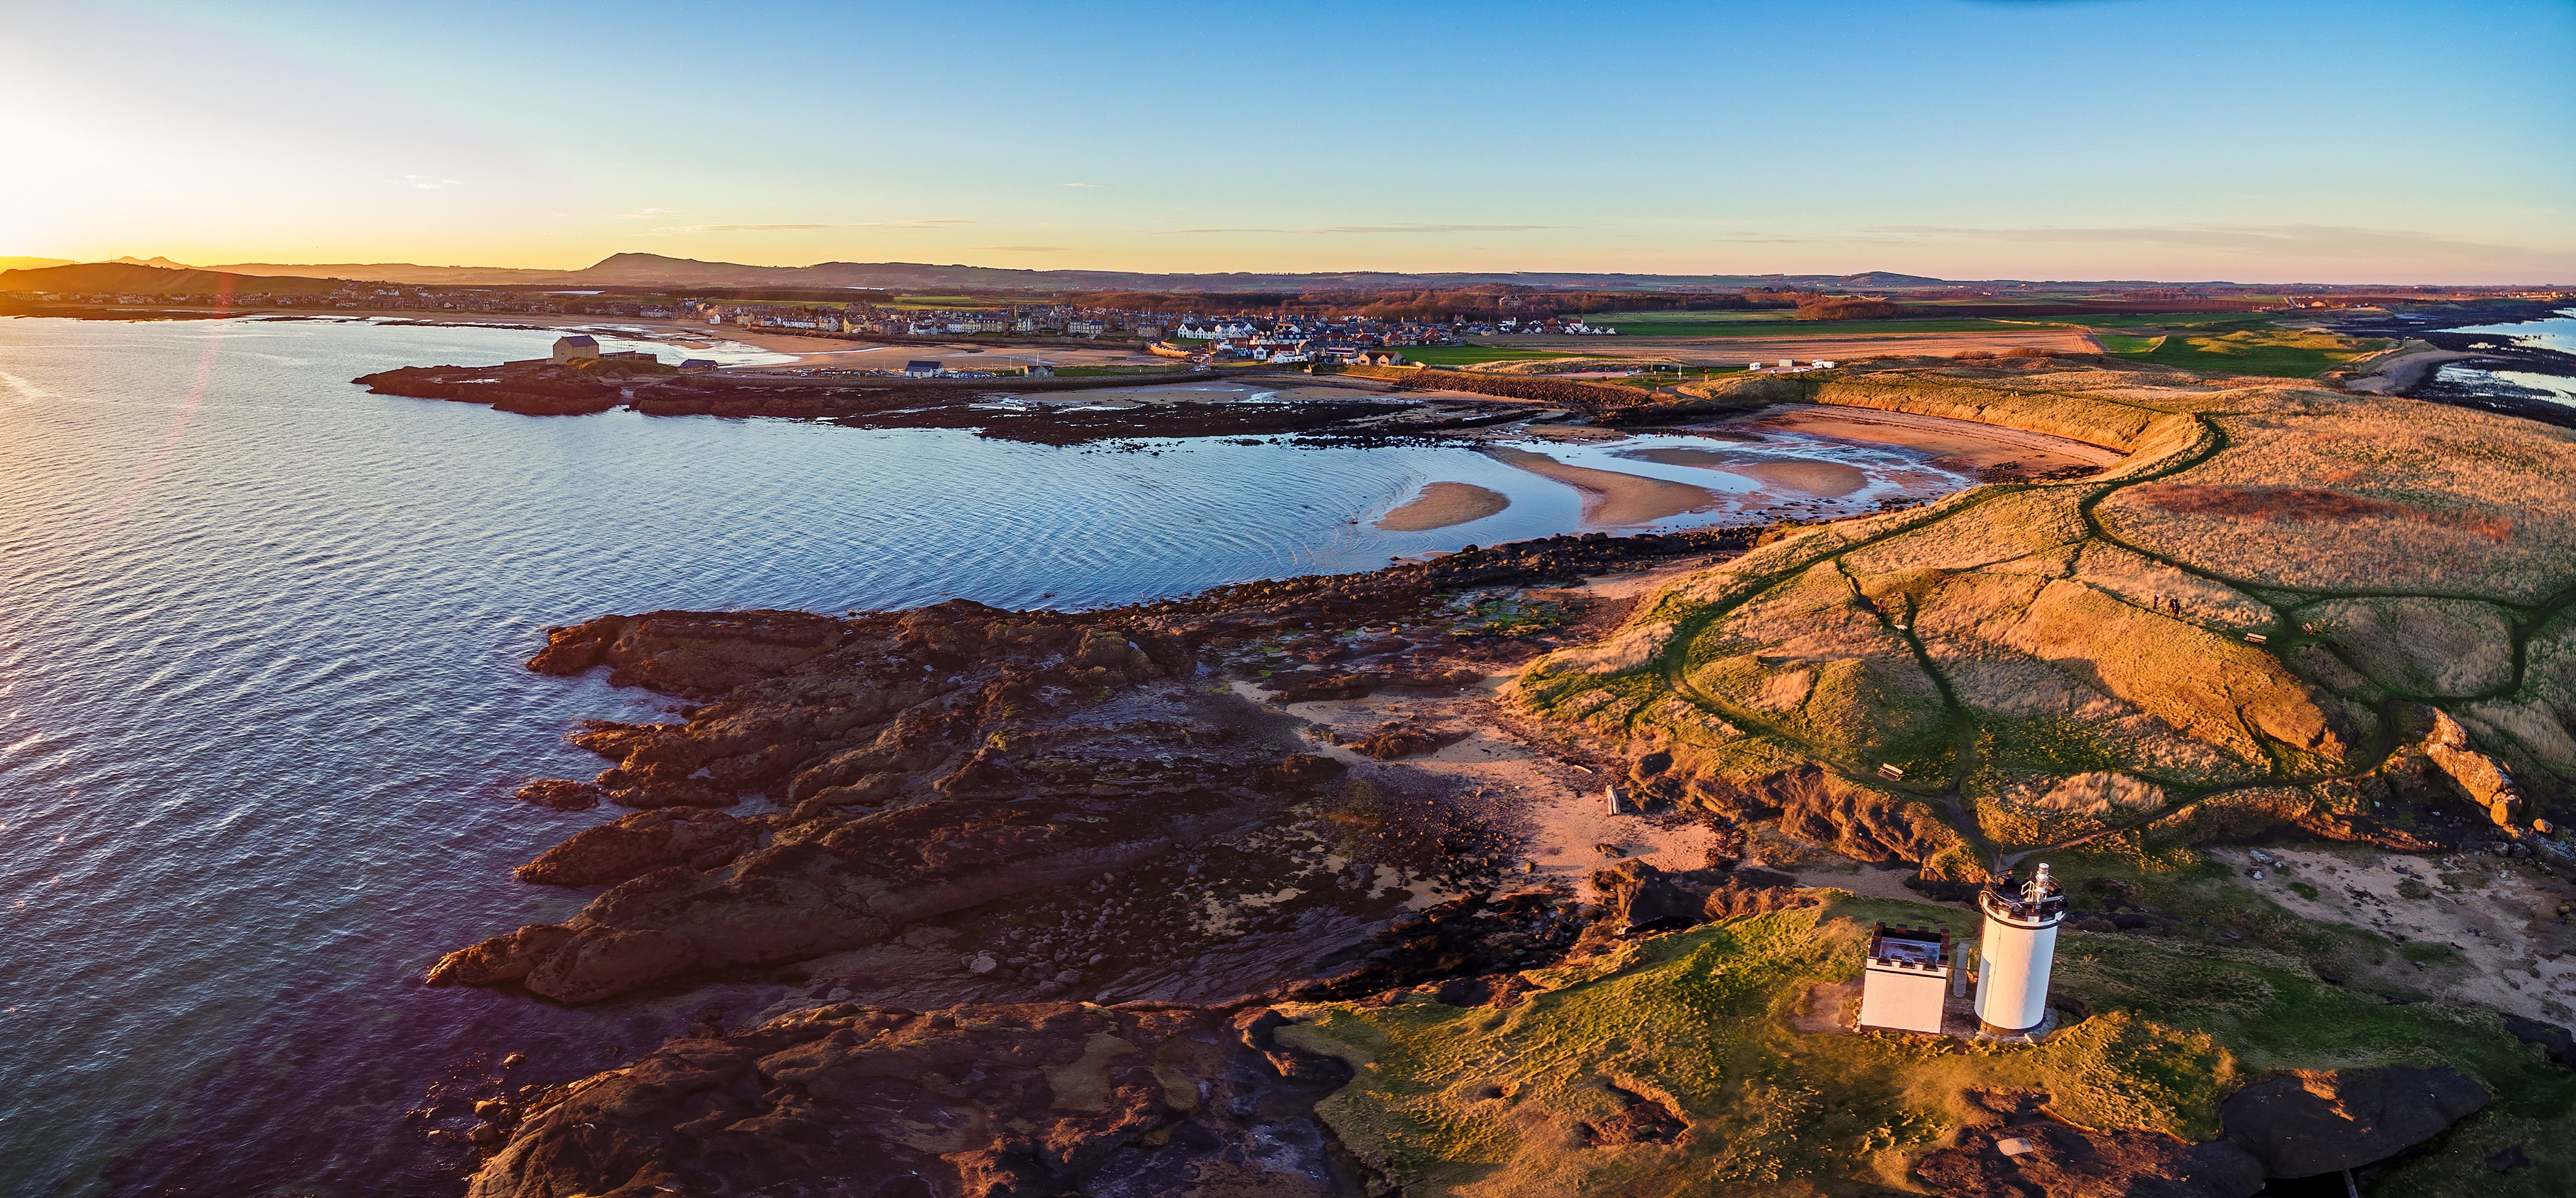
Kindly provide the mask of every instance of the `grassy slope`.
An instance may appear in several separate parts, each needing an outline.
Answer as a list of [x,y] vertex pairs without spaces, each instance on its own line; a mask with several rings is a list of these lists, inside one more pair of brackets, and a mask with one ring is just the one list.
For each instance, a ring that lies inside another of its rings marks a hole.
[[[2217,1102],[2265,1069],[2441,1063],[2477,1078],[2501,1099],[2457,1130],[2432,1163],[2409,1167],[2384,1193],[2459,1193],[2465,1177],[2499,1195],[2543,1194],[2576,1155],[2576,1079],[2505,1035],[2493,1014],[2425,1004],[2402,1005],[2321,981],[2309,958],[2323,954],[2342,970],[2357,933],[2300,925],[2274,907],[2219,925],[2252,929],[2246,945],[2069,932],[2061,939],[2058,993],[2082,996],[2095,1013],[2037,1047],[1972,1045],[1902,1034],[1807,1034],[1788,1024],[1812,984],[1854,978],[1868,920],[1970,925],[1957,909],[1844,897],[1832,906],[1733,920],[1625,946],[1604,963],[1540,973],[1551,989],[1512,1009],[1456,1008],[1417,999],[1379,1008],[1333,1003],[1304,1009],[1282,1039],[1352,1060],[1360,1076],[1321,1108],[1347,1146],[1418,1194],[1641,1193],[1702,1195],[1845,1194],[1907,1182],[1914,1160],[1951,1140],[1970,1116],[1969,1089],[2044,1091],[2057,1115],[2090,1127],[2144,1127],[2198,1140],[2215,1136]],[[1584,1147],[1572,1129],[1617,1113],[1608,1085],[1665,1101],[1690,1124],[1679,1143]],[[2525,1141],[2540,1167],[2506,1176],[2454,1168],[2464,1152]],[[2239,890],[2179,878],[2152,896],[2189,913],[2188,895]]]
[[2128,360],[2192,370],[2287,378],[2310,377],[2386,348],[2385,341],[2348,338],[2328,333],[2281,328],[2263,317],[2182,317],[2121,321],[2120,327],[2170,328],[2176,331],[2153,337],[2110,336],[2102,338],[2104,350]]
[[[2232,829],[2269,816],[2329,832],[2370,809],[2370,779],[2339,780],[2377,764],[2390,700],[2433,701],[2453,711],[2541,797],[2576,782],[2576,750],[2563,725],[2576,704],[2575,629],[2552,617],[2576,578],[2576,437],[2529,423],[2410,404],[2175,374],[1848,373],[1819,383],[1816,400],[1947,415],[2071,434],[2137,451],[2100,479],[1977,489],[1930,507],[1810,531],[1668,589],[1607,647],[1557,653],[1525,674],[1518,693],[1533,709],[1613,741],[1669,748],[1694,789],[1714,780],[1747,785],[1805,761],[1827,766],[1825,784],[1880,809],[1957,794],[1959,843],[1916,846],[1928,868],[1975,877],[1974,847],[2031,847],[2148,821],[2222,793],[2212,817]],[[2235,497],[2211,511],[2171,511],[2141,499],[2155,483],[2217,488],[2222,496],[2264,496],[2266,487],[2324,488],[2394,514],[2354,520],[2242,519]],[[2438,670],[2391,668],[2386,622],[2350,618],[2332,603],[2402,596],[2403,643],[2435,646]],[[2143,806],[2107,811],[2084,797],[2124,777]],[[2211,822],[2176,818],[2156,826],[2175,837],[2209,834]],[[1881,763],[1904,767],[1904,782],[1876,778]]]

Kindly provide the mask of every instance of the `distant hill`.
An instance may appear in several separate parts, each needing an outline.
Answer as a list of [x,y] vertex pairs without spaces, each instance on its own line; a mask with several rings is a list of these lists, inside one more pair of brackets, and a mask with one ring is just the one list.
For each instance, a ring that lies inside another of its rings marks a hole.
[[[1940,281],[1880,272],[1863,275],[1671,275],[1600,272],[1469,272],[1161,273],[1096,270],[1036,270],[950,264],[829,262],[799,267],[760,266],[695,260],[648,253],[619,253],[586,268],[570,270],[378,263],[287,264],[261,262],[192,268],[160,258],[91,265],[138,265],[268,278],[346,279],[423,286],[559,287],[569,289],[710,288],[868,289],[915,292],[1018,290],[1056,291],[1229,292],[1331,290],[1370,291],[1503,285],[1548,289],[1617,290],[1721,290],[1755,286],[1824,290],[1863,286],[1939,285]],[[48,281],[28,286],[89,290],[138,289],[156,284]],[[59,260],[29,260],[23,266],[59,266]]]
[[1951,281],[1934,278],[1881,271],[1873,271],[1841,277],[1837,282],[1846,287],[1874,289],[1937,287],[1951,285]]
[[212,294],[228,288],[239,294],[326,294],[346,284],[341,280],[294,276],[265,276],[196,269],[173,269],[126,262],[107,262],[14,269],[0,272],[0,292],[112,292],[149,295]]
[[[1163,273],[1072,269],[1036,270],[950,264],[828,262],[796,267],[711,262],[647,253],[618,253],[585,268],[568,270],[378,263],[293,264],[249,263],[193,268],[162,258],[84,264],[77,269],[156,269],[266,280],[251,290],[288,291],[292,280],[315,285],[337,279],[435,287],[527,287],[589,290],[688,289],[877,290],[916,293],[1019,290],[1050,292],[1372,292],[1504,286],[1549,290],[1646,291],[1728,291],[1749,287],[1823,293],[1898,291],[1971,285],[2011,293],[2118,292],[2138,288],[2231,288],[2237,283],[2203,282],[1950,280],[1886,271],[1839,274],[1666,274],[1607,272],[1447,272]],[[29,269],[74,269],[52,259],[0,259],[0,265],[20,268],[0,277],[0,289],[147,290],[210,290],[197,284],[136,275],[128,282],[97,281],[8,280]]]
[[0,271],[20,269],[34,269],[46,267],[71,264],[72,260],[32,257],[0,256]]
[[706,262],[640,253],[621,253],[585,269],[544,280],[549,283],[584,286],[653,286],[864,288],[902,291],[1023,289],[1234,292],[1321,289],[1380,290],[1508,285],[1552,289],[1676,290],[1729,289],[1751,285],[1788,285],[1820,288],[1844,285],[1841,276],[1676,275],[1574,272],[1486,272],[1154,273],[1096,270],[1033,270],[947,264],[828,262],[805,267],[762,267]]
[[312,276],[426,286],[555,285],[578,276],[580,271],[464,266],[430,266],[406,263],[366,263],[305,264],[241,263],[206,267],[202,269],[246,275],[276,276],[281,275]]

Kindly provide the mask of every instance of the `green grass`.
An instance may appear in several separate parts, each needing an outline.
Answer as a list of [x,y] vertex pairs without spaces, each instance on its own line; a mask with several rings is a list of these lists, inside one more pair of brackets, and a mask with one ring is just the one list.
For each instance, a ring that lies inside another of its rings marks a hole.
[[1585,318],[1587,325],[1615,328],[1624,336],[1719,338],[1825,334],[1897,334],[2018,331],[2049,326],[2050,321],[1971,318],[1933,318],[1866,321],[1800,321],[1789,313],[1719,311],[1620,314]]
[[2267,315],[2240,312],[2200,313],[2151,313],[2125,312],[2048,318],[2053,322],[2097,329],[2110,328],[2169,328],[2268,329],[2277,327]]
[[2407,961],[2419,964],[2434,965],[2444,965],[2456,963],[2463,958],[2460,952],[2446,944],[2420,940],[2415,940],[2400,947],[2399,954]]
[[[2486,1084],[2498,1102],[2462,1125],[2454,1139],[2521,1135],[2541,1169],[2480,1177],[2407,1167],[2423,1194],[2493,1178],[2496,1193],[2541,1194],[2576,1155],[2576,1080],[2506,1035],[2492,1014],[2426,1003],[2402,1005],[2320,979],[2301,958],[2258,945],[2179,937],[2069,932],[2060,939],[2057,992],[2082,997],[2093,1013],[2036,1047],[1981,1045],[1894,1034],[1836,1035],[1800,1032],[1788,1024],[1813,984],[1856,977],[1863,930],[1874,919],[1972,929],[1973,915],[1948,907],[1843,897],[1830,906],[1734,920],[1626,944],[1599,960],[1534,974],[1551,988],[1512,1008],[1453,1008],[1415,997],[1380,1007],[1336,1003],[1293,1009],[1300,1021],[1280,1038],[1354,1063],[1356,1080],[1318,1108],[1351,1150],[1414,1192],[1813,1194],[1907,1185],[1914,1160],[1950,1140],[1967,1120],[1969,1089],[2044,1089],[2056,1114],[2091,1127],[2149,1127],[2201,1141],[2217,1135],[2216,1106],[2227,1093],[2273,1068],[2347,1068],[2399,1063],[2448,1065]],[[1691,1125],[1678,1144],[1581,1146],[1568,1132],[1619,1112],[1612,1086],[1665,1103]],[[2152,883],[2153,898],[2196,897],[2203,907],[2269,905],[2197,868]],[[2356,930],[2281,926],[2284,942],[2340,943]]]
[[1438,367],[1449,367],[1480,364],[1490,362],[1564,358],[1578,356],[1570,353],[1507,348],[1473,344],[1466,345],[1413,347],[1400,350],[1408,360]]
[[[2309,377],[2385,348],[2385,341],[2341,337],[2331,334],[2281,328],[2265,318],[2244,316],[2210,317],[2193,322],[2179,316],[2158,321],[2182,330],[2154,338],[2114,335],[2101,336],[2106,352],[2139,361],[2194,370],[2275,377]],[[2126,327],[2152,327],[2147,321],[2128,322]]]

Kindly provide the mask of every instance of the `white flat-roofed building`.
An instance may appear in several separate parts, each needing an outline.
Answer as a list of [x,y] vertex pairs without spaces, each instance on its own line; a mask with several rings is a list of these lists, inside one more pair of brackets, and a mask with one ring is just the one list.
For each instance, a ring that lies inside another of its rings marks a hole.
[[1942,1031],[1944,1006],[1952,981],[1951,943],[1947,932],[1879,923],[1868,944],[1859,1025],[1864,1029],[1902,1030],[1938,1034]]

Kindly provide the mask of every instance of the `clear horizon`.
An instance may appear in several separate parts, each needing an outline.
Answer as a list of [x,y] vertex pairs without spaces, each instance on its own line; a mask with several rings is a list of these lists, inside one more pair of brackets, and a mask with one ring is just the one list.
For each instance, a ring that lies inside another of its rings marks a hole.
[[1876,270],[1957,279],[2513,284],[2576,279],[2576,113],[2529,101],[2576,68],[2576,5],[2224,5],[2189,3],[1938,3],[1907,7],[1642,7],[1596,14],[1526,6],[1232,12],[1007,8],[972,23],[912,8],[750,9],[686,3],[356,11],[316,5],[98,5],[75,11],[1,0],[13,35],[0,49],[0,155],[45,186],[0,195],[0,253],[92,261],[127,255],[202,264],[387,262],[574,270],[621,251],[760,265],[889,261],[1146,272],[1555,271],[1679,274],[1845,274]]

